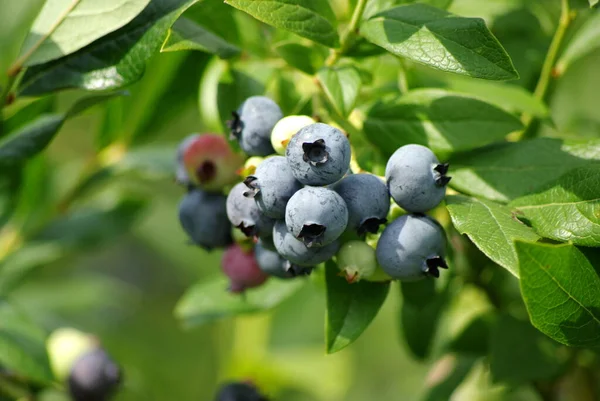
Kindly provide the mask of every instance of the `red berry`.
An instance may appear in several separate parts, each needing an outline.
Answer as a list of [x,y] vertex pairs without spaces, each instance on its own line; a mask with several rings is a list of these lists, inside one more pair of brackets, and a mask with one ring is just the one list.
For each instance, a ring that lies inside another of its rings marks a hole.
[[226,140],[222,135],[214,134],[202,134],[190,142],[186,147],[183,154],[183,162],[186,170],[193,184],[197,185],[206,190],[211,191],[217,191],[228,185],[236,182],[238,178],[236,172],[243,165],[243,160],[241,156],[233,152]]
[[230,278],[230,292],[239,293],[247,289],[259,286],[267,280],[268,275],[260,269],[252,251],[246,252],[239,245],[235,244],[228,247],[224,253],[222,259],[222,270]]

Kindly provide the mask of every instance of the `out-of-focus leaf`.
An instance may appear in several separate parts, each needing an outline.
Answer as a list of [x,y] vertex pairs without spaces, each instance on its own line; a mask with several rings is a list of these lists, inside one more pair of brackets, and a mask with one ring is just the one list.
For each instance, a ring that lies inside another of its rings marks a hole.
[[412,4],[394,8],[378,13],[362,24],[360,30],[367,39],[392,53],[441,70],[489,80],[502,80],[515,79],[519,77],[507,53],[486,26],[482,19],[459,17],[440,9],[424,4]]
[[310,75],[314,75],[318,68],[323,65],[328,53],[324,47],[316,46],[308,47],[295,42],[285,42],[279,44],[274,47],[275,52],[291,66],[295,68]]
[[114,166],[114,173],[134,173],[149,179],[158,179],[173,178],[175,173],[176,165],[175,157],[176,153],[176,146],[145,146],[132,149]]
[[3,109],[4,120],[0,126],[0,138],[12,132],[30,122],[40,115],[42,114],[51,112],[54,101],[52,95],[38,99],[21,99],[14,104]]
[[452,353],[444,356],[433,365],[426,379],[425,384],[426,390],[422,401],[449,401],[452,393],[463,381],[477,360],[476,356],[465,354]]
[[28,66],[39,64],[65,56],[78,50],[98,39],[126,25],[147,6],[150,0],[105,0],[101,1],[93,0],[47,0],[44,6],[34,22],[21,50],[17,64]]
[[571,170],[588,164],[592,161],[596,162],[600,161],[600,140],[593,139],[585,141],[564,141],[557,139],[542,138],[515,143],[508,143],[493,145],[450,160],[451,186],[464,193],[501,202],[507,202],[511,200],[537,191]]
[[335,67],[336,68],[325,67],[319,70],[316,77],[323,88],[325,94],[334,107],[338,114],[344,117],[348,116],[354,108],[361,86],[361,78],[357,69],[351,66]]
[[577,168],[564,175],[556,181],[536,193],[516,199],[508,205],[517,208],[519,218],[523,217],[534,229],[539,235],[559,241],[569,241],[577,245],[590,246],[600,246],[600,162],[588,166]]
[[260,312],[273,308],[299,290],[305,283],[304,279],[282,280],[272,278],[263,285],[257,288],[248,290],[243,294],[233,294],[228,291],[228,280],[222,276],[212,280],[199,283],[189,288],[179,301],[175,309],[175,314],[185,327],[189,328],[223,318],[244,314]]
[[0,300],[0,363],[4,368],[14,372],[36,382],[43,383],[48,383],[53,379],[45,346],[45,333],[18,310],[9,304],[4,300]]
[[[557,63],[556,67],[558,72],[563,73],[574,63],[585,56],[600,48],[600,12],[596,12],[582,25],[574,36],[569,42]],[[594,3],[598,3],[598,0],[590,0],[590,5],[594,7]]]
[[571,244],[554,245],[517,242],[516,247],[519,263],[521,292],[533,325],[548,336],[561,343],[572,346],[600,346],[600,277],[590,262],[583,253]]
[[541,238],[530,228],[517,219],[509,207],[485,199],[469,198],[462,196],[447,196],[446,200],[448,212],[456,229],[462,234],[466,234],[481,251],[493,261],[506,269],[514,275],[518,277],[518,261],[514,243],[516,239],[533,242]]
[[161,48],[161,52],[166,52],[188,50],[197,50],[215,54],[224,59],[233,57],[238,54],[241,50],[193,21],[182,17],[176,21],[169,31],[168,35]]
[[521,321],[509,315],[501,315],[493,326],[490,343],[491,352],[490,359],[491,374],[496,382],[508,382],[512,384],[523,383],[539,380],[551,379],[560,372],[562,362],[559,357],[557,345],[534,328],[527,322]]
[[343,277],[339,276],[339,270],[333,262],[327,262],[326,269],[327,310],[326,327],[326,344],[328,353],[334,353],[341,350],[356,340],[372,322],[386,298],[389,291],[389,282],[381,283],[362,281],[350,285]]
[[144,200],[132,198],[121,199],[116,205],[106,209],[83,209],[49,223],[34,239],[38,241],[52,241],[68,248],[81,248],[95,245],[108,240],[112,240],[130,228],[147,202]]
[[75,103],[66,114],[56,114],[42,115],[32,122],[22,127],[18,130],[10,135],[0,140],[0,165],[14,165],[32,157],[43,150],[52,140],[62,125],[67,119],[76,115],[95,105],[121,93],[98,95],[82,99]]
[[225,2],[251,15],[257,19],[278,28],[284,29],[329,47],[336,47],[339,43],[335,22],[335,17],[328,2],[319,0],[226,0]]
[[80,88],[96,91],[120,88],[139,80],[143,74],[148,60],[159,51],[167,31],[187,7],[199,0],[152,0],[142,13],[125,26],[68,56],[29,68],[21,80],[19,91],[24,95],[38,95],[67,88]]
[[368,113],[364,128],[367,137],[385,153],[389,155],[399,147],[408,144],[415,143],[428,146],[441,157],[452,153],[469,150],[500,140],[510,133],[522,129],[522,125],[516,117],[497,107],[472,97],[436,89],[424,89],[410,92],[390,102],[376,104]]

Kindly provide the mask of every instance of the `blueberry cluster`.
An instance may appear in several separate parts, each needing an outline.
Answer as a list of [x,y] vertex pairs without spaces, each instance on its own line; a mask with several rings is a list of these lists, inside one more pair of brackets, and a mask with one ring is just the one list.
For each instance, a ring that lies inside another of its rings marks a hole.
[[[393,279],[416,280],[429,276],[439,277],[439,268],[445,268],[445,232],[436,221],[422,213],[434,208],[443,200],[449,179],[446,175],[449,165],[440,163],[428,148],[418,145],[407,145],[398,149],[388,161],[385,177],[350,170],[351,147],[347,136],[336,127],[315,121],[309,116],[284,116],[277,104],[267,97],[249,97],[238,109],[229,123],[231,136],[250,157],[244,165],[221,136],[206,134],[186,138],[179,147],[177,178],[179,182],[188,186],[188,193],[179,206],[181,225],[194,243],[205,248],[228,247],[223,257],[222,269],[231,281],[230,291],[237,292],[260,285],[270,276],[288,278],[309,274],[315,266],[337,256],[337,264],[350,283],[361,279],[380,281]],[[383,229],[390,211],[391,198],[408,213],[394,220]],[[238,179],[235,171],[243,173],[243,181],[233,185],[226,197],[221,191]],[[248,239],[234,233],[237,244],[232,244],[231,226]],[[378,238],[376,249],[368,245]]]

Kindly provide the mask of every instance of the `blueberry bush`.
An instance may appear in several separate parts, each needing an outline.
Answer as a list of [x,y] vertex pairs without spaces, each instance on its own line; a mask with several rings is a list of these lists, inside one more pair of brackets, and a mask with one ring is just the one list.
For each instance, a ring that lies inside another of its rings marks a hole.
[[298,401],[419,400],[594,401],[600,399],[600,79],[600,6],[593,0],[0,0],[0,400],[137,400]]

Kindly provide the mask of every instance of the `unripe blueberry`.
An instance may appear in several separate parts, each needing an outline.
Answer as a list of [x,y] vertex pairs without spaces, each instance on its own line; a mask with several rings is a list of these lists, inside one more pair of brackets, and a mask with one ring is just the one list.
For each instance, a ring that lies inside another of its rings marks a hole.
[[234,183],[238,180],[237,172],[242,165],[243,161],[242,157],[233,151],[223,136],[215,134],[202,134],[195,138],[190,140],[185,149],[183,155],[184,166],[191,182],[205,190],[212,191],[220,191],[226,186]]
[[263,242],[259,241],[256,245],[254,250],[256,259],[260,269],[269,275],[281,278],[290,278],[302,275],[307,275],[311,273],[313,267],[305,267],[292,265],[289,261],[282,257],[275,251],[267,249],[263,247]]
[[250,383],[242,382],[232,382],[222,385],[217,394],[215,401],[268,401],[268,399],[259,393],[256,387]]
[[179,205],[179,217],[181,225],[184,230],[189,236],[193,243],[208,250],[220,247],[224,247],[231,243],[230,226],[226,210],[226,196],[219,194],[206,192],[200,189],[193,189],[186,194]]
[[304,127],[315,123],[315,120],[308,116],[302,115],[294,115],[290,116],[287,116],[278,121],[273,129],[271,135],[271,143],[276,153],[281,155],[285,155],[285,151],[292,136]]
[[248,191],[245,192],[245,196],[254,198],[259,209],[266,216],[276,219],[283,219],[285,216],[286,206],[289,200],[296,192],[302,188],[302,184],[295,179],[285,157],[281,156],[274,156],[266,159],[258,166],[254,174],[249,176],[244,180],[244,184],[248,187]]
[[403,215],[395,220],[386,227],[379,239],[376,250],[377,261],[384,271],[392,277],[404,281],[417,281],[428,276],[439,277],[439,268],[448,268],[444,259],[446,242],[444,230],[437,221],[426,215]]
[[348,228],[362,235],[368,232],[375,233],[378,231],[380,225],[386,223],[386,217],[390,208],[390,196],[386,185],[381,179],[374,175],[370,174],[353,174],[347,176],[334,185],[333,188],[343,199],[348,208]]
[[247,236],[252,236],[267,237],[271,236],[272,231],[275,220],[268,217],[261,213],[254,199],[248,197],[243,194],[249,190],[244,183],[238,183],[232,189],[228,195],[226,205],[227,215],[232,225],[240,230]]
[[322,247],[316,247],[308,248],[303,242],[298,240],[288,231],[284,221],[278,221],[275,225],[273,231],[273,240],[277,251],[280,255],[293,264],[301,266],[314,266],[331,259],[339,249],[340,245],[339,241],[334,241]]
[[309,247],[326,245],[338,239],[347,227],[348,219],[348,211],[345,202],[336,192],[326,188],[318,187],[305,187],[294,194],[290,199],[286,207],[285,222],[289,231],[297,238],[301,240]]
[[344,274],[348,282],[351,283],[356,282],[371,276],[375,273],[377,267],[377,263],[374,249],[363,241],[351,241],[343,244],[337,255],[337,266]]
[[283,116],[281,110],[277,104],[269,98],[262,96],[254,96],[245,100],[235,113],[233,111],[233,119],[228,123],[233,138],[237,139],[243,151],[250,156],[266,156],[274,153],[270,138],[274,126]]
[[257,156],[253,156],[253,157],[248,158],[245,162],[242,168],[238,170],[238,175],[242,178],[244,178],[255,173],[257,168],[265,159],[262,157]]
[[230,285],[229,290],[234,293],[239,293],[244,291],[249,288],[253,288],[261,285],[267,280],[268,275],[262,271],[259,267],[252,251],[246,252],[239,245],[235,244],[228,247],[225,251],[222,258],[222,270],[230,278]]
[[68,387],[70,395],[74,401],[107,401],[116,391],[121,381],[121,373],[119,368],[104,350],[98,347],[91,350],[82,355],[75,361],[68,379]]
[[443,200],[450,177],[445,176],[448,170],[448,164],[441,164],[431,150],[424,146],[413,144],[403,146],[396,150],[387,162],[385,175],[390,194],[397,204],[407,211],[415,213],[422,213],[434,208]]
[[348,172],[351,156],[351,150],[349,142],[345,135],[339,130],[329,125],[321,123],[315,123],[305,127],[293,135],[286,150],[286,156],[293,173],[297,180],[306,185],[321,186],[331,184],[341,179]]

